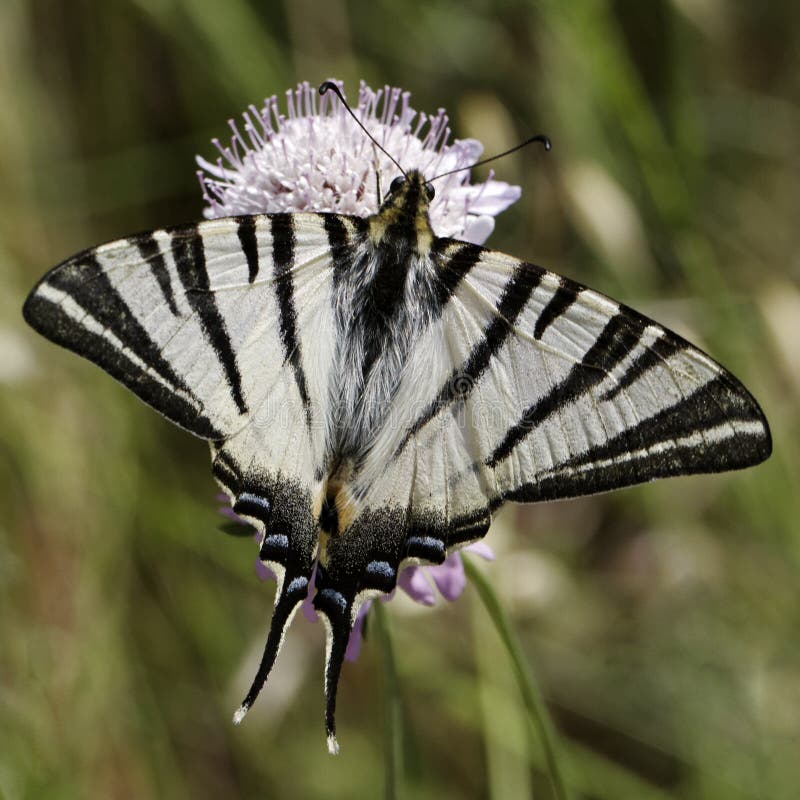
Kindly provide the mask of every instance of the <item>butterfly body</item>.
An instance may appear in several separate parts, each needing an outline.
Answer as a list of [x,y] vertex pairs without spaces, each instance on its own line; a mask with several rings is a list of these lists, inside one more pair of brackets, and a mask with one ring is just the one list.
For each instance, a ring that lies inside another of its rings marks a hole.
[[172,421],[210,442],[213,472],[237,512],[262,532],[261,559],[279,576],[274,611],[260,670],[237,716],[238,722],[256,698],[273,664],[290,620],[307,594],[316,563],[315,605],[327,624],[326,720],[330,748],[334,749],[336,687],[351,627],[363,601],[395,588],[399,570],[407,562],[441,563],[449,553],[487,533],[493,511],[506,500],[535,501],[588,494],[666,476],[740,468],[766,459],[772,447],[760,407],[737,380],[692,345],[623,305],[527,262],[465,242],[436,237],[427,218],[431,192],[420,172],[409,172],[370,218],[310,213],[232,217],[135,236],[80,253],[47,273],[25,302],[24,318],[46,337],[94,361]]
[[[388,196],[378,213],[367,219],[361,230],[354,231],[347,240],[352,255],[340,267],[335,276],[337,340],[335,377],[331,389],[332,407],[338,409],[328,447],[333,460],[349,459],[355,467],[372,447],[404,373],[409,354],[420,332],[426,327],[434,301],[438,268],[431,252],[434,237],[427,214],[428,201],[421,174],[412,171],[409,179]],[[335,224],[332,218],[329,223],[333,231]]]

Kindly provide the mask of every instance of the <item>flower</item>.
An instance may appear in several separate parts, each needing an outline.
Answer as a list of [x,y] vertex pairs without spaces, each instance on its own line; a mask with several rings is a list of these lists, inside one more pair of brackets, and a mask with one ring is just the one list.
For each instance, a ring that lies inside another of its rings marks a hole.
[[[404,568],[398,576],[397,585],[413,600],[421,605],[432,606],[436,603],[436,589],[444,599],[453,602],[460,596],[466,585],[466,578],[460,552],[449,553],[443,564],[433,566],[411,565]],[[351,632],[345,655],[347,661],[356,661],[362,645],[364,622],[372,602],[367,600],[360,608]],[[302,605],[302,611],[307,620],[314,623],[318,618],[312,600],[315,590],[316,564],[311,575],[306,598]],[[468,545],[463,549],[489,561],[494,560],[494,553],[486,543],[479,541]],[[255,562],[255,572],[260,580],[275,580],[276,576],[258,557]],[[244,526],[249,525],[225,504],[217,510],[232,521]],[[379,598],[387,603],[394,596],[394,592]],[[228,502],[226,495],[220,493],[216,498],[222,503]],[[255,541],[260,543],[261,534],[254,532]]]
[[[330,95],[321,96],[305,81],[286,93],[287,115],[281,114],[276,96],[269,97],[261,110],[252,105],[244,114],[241,127],[233,120],[228,121],[233,135],[228,147],[213,139],[219,154],[214,164],[198,155],[198,175],[206,204],[204,215],[209,218],[252,213],[314,211],[368,216],[379,210],[377,175],[384,193],[398,172],[396,165],[370,142],[337,98]],[[448,117],[442,108],[432,115],[417,112],[409,105],[410,93],[387,86],[375,92],[362,81],[355,113],[378,142],[407,170],[418,169],[427,177],[473,165],[484,149],[475,139],[450,140]],[[435,234],[483,244],[494,228],[494,217],[520,198],[520,188],[490,178],[481,183],[470,184],[468,168],[437,180],[436,195],[428,211]]]

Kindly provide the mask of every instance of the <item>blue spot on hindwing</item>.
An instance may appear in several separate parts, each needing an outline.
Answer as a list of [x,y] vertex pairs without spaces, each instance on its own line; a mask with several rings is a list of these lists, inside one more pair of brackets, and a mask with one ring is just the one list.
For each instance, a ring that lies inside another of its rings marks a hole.
[[283,534],[270,534],[265,537],[262,543],[262,546],[266,545],[268,546],[287,550],[289,545],[288,537]]
[[270,504],[267,499],[251,493],[243,492],[237,497],[236,505],[241,503],[248,504],[253,504],[262,508],[267,511],[271,508]]
[[319,596],[336,604],[342,612],[345,612],[347,608],[347,602],[344,596],[339,592],[330,588],[326,588],[319,591]]
[[406,541],[407,552],[409,556],[423,558],[434,561],[440,561],[444,559],[445,555],[445,546],[443,540],[429,536],[412,536]]
[[370,575],[379,576],[391,580],[395,575],[395,571],[389,563],[385,561],[372,561],[367,565],[366,572]]
[[306,589],[308,585],[308,579],[304,577],[295,577],[289,584],[286,590],[286,593],[289,594]]
[[288,536],[281,534],[271,534],[265,536],[261,544],[259,553],[261,561],[277,561],[282,562],[286,557],[289,547],[289,541]]

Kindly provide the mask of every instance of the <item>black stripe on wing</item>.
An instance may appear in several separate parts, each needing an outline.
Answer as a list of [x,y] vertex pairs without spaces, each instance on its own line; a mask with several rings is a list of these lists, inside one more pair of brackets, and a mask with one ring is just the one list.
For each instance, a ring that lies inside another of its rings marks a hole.
[[130,238],[129,242],[137,247],[144,262],[146,262],[158,284],[167,305],[174,316],[179,316],[171,280],[161,249],[153,234],[148,232]]
[[[366,220],[359,217],[344,217],[334,214],[321,214],[331,252],[334,286],[338,285],[342,275],[354,266],[358,249],[366,239],[368,227]],[[348,232],[349,225],[353,227],[352,234]]]
[[760,463],[770,455],[772,447],[768,425],[758,404],[741,384],[727,372],[708,382],[691,395],[612,438],[556,466],[536,479],[506,494],[504,499],[529,502],[558,499],[600,492],[671,476],[734,470]]
[[72,258],[46,275],[43,283],[65,293],[104,328],[110,331],[114,336],[168,383],[188,394],[192,393],[164,358],[159,348],[106,275],[94,251],[90,250]]
[[478,262],[484,249],[477,245],[442,238],[435,240],[431,251],[431,255],[437,268],[433,313],[434,318],[441,316],[442,311],[463,280]]
[[214,448],[212,455],[212,474],[221,486],[233,495],[238,495],[241,490],[241,479],[239,467],[233,459],[225,451]]
[[493,467],[508,457],[520,443],[538,426],[561,408],[566,407],[580,396],[602,382],[615,367],[626,357],[639,341],[645,326],[641,318],[628,317],[616,312],[611,318],[582,359],[581,363],[575,364],[564,379],[551,388],[549,392],[525,410],[516,424],[509,429],[503,440],[485,462],[488,466]]
[[576,300],[578,296],[578,290],[576,286],[564,280],[564,284],[560,285],[537,319],[534,329],[534,338],[540,340],[546,331],[548,327],[567,311]]
[[675,335],[662,331],[659,337],[633,360],[616,384],[602,395],[600,399],[604,401],[612,400],[638,380],[647,372],[652,369],[663,365],[665,361],[687,348],[688,344]]
[[255,282],[259,272],[259,261],[258,246],[256,234],[256,217],[252,215],[239,217],[237,232],[240,243],[248,265],[248,280],[251,284]]
[[198,315],[204,333],[216,354],[222,367],[234,401],[241,414],[246,414],[248,410],[243,394],[241,376],[232,344],[226,325],[217,305],[214,293],[210,289],[209,277],[206,265],[203,238],[195,224],[170,229],[173,258],[189,304]]
[[[50,340],[96,363],[154,408],[184,428],[204,438],[219,439],[222,435],[200,411],[202,404],[162,355],[159,348],[108,278],[92,249],[78,254],[46,274],[28,297],[23,308],[24,319],[36,330]],[[90,330],[84,322],[68,314],[60,303],[45,296],[48,288],[64,294],[86,313],[86,317],[104,330],[102,334]],[[140,364],[118,347],[114,340],[130,351]]]
[[273,242],[275,289],[279,307],[281,336],[286,360],[291,364],[302,403],[306,411],[307,423],[311,426],[311,412],[306,377],[303,367],[301,347],[297,329],[297,312],[294,300],[294,286],[292,271],[294,265],[295,243],[294,222],[291,214],[275,214],[270,217],[271,231]]
[[464,401],[490,365],[491,361],[514,331],[517,318],[527,304],[534,290],[540,283],[544,270],[526,262],[520,262],[505,286],[492,320],[484,330],[481,339],[472,349],[466,360],[452,372],[436,397],[419,417],[408,431],[394,454],[395,458],[400,454],[410,439],[440,411],[456,401]]
[[[52,341],[86,358],[99,366],[131,390],[143,400],[175,423],[203,438],[217,440],[223,438],[223,434],[215,428],[211,421],[198,411],[200,404],[195,405],[150,374],[102,335],[89,330],[80,322],[66,313],[60,305],[40,296],[35,289],[28,298],[23,309],[24,318],[37,331]],[[183,389],[190,398],[191,393]]]
[[499,501],[494,501],[487,507],[478,509],[450,520],[447,527],[446,543],[448,551],[483,538],[488,531],[491,523],[491,513],[493,509],[500,505]]

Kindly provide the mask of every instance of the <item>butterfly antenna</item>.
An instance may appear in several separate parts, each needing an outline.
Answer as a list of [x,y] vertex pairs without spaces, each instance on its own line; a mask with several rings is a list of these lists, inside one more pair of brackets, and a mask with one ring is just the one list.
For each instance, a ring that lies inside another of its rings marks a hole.
[[466,166],[457,168],[440,174],[427,180],[430,182],[439,178],[486,164],[511,154],[535,142],[541,143],[546,151],[551,150],[551,143],[549,137],[539,134],[529,138],[516,146],[494,156],[487,158]]
[[395,165],[406,178],[407,174],[396,160],[372,135],[358,118],[349,105],[343,95],[339,87],[333,81],[325,81],[320,85],[318,90],[320,95],[324,96],[328,91],[332,91],[338,98],[346,110],[377,148],[379,148]]

